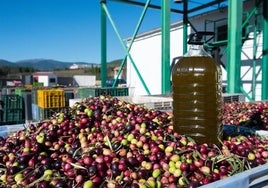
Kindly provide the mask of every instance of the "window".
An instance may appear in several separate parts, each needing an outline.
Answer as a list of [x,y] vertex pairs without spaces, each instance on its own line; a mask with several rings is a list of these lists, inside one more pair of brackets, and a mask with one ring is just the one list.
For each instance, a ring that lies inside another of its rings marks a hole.
[[49,81],[51,83],[55,83],[56,81],[56,79],[54,78],[50,78]]
[[227,33],[228,29],[227,25],[222,25],[224,26],[219,26],[217,29],[217,40],[219,41],[223,40],[227,40]]
[[[218,27],[217,28],[217,39],[218,41],[227,40],[228,38],[228,25],[223,25]],[[246,27],[243,27],[242,30],[242,37],[246,37]]]

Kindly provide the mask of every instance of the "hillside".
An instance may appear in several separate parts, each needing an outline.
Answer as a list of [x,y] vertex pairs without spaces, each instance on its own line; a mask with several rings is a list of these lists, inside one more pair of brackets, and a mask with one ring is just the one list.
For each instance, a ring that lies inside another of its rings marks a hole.
[[113,67],[120,66],[122,59],[117,59],[119,60],[113,60],[115,61],[108,62],[107,66],[108,68]]
[[95,63],[77,62],[66,62],[54,60],[48,59],[30,59],[28,60],[24,60],[15,62],[11,62],[6,60],[0,60],[0,68],[1,66],[10,67],[30,67],[36,70],[43,71],[50,71],[58,69],[66,69],[70,67],[70,66],[74,64],[85,65],[95,64]]
[[[100,77],[100,64],[87,63],[81,62],[63,62],[54,60],[42,59],[31,59],[29,60],[25,60],[16,62],[12,62],[5,60],[0,60],[0,78],[19,79],[21,74],[22,75],[28,75],[34,73],[32,72],[41,71],[52,71],[57,75],[60,77],[71,77],[74,75],[96,75],[97,79],[101,78]],[[108,78],[112,78],[114,74],[114,68],[118,66],[120,66],[122,60],[113,60],[115,61],[108,62],[107,65],[107,74]],[[90,66],[88,67],[90,68],[73,69],[69,69],[69,67],[74,64],[81,65],[94,65],[95,69]]]
[[54,60],[46,59],[33,59],[31,60],[26,60],[15,62],[18,66],[27,67],[31,67],[37,70],[46,71],[48,71],[58,69],[63,69],[68,68],[73,64],[68,62],[63,62]]
[[[96,63],[78,62],[66,62],[48,59],[35,59],[23,60],[15,62],[8,61],[6,60],[0,59],[0,67],[30,67],[36,70],[43,71],[50,71],[64,69],[68,69],[71,65],[75,64],[82,65],[97,65]],[[115,60],[107,63],[107,68],[110,68],[115,67],[120,65],[122,60],[120,58],[119,60]]]
[[[59,70],[55,70],[53,71],[57,76],[62,77],[72,77],[74,75],[94,75],[94,73],[87,72],[86,69],[71,69],[73,70],[67,69],[63,69]],[[113,60],[115,61],[108,62],[107,65],[107,74],[108,78],[109,78],[113,77],[114,73],[113,69],[118,66],[120,66],[122,60]],[[100,72],[99,72],[96,75],[98,79],[100,76]]]
[[16,64],[9,61],[0,59],[0,68],[2,66],[13,67],[18,66]]
[[54,70],[53,73],[57,75],[59,77],[71,77],[75,75],[89,75],[89,73],[86,73],[84,69],[75,69],[73,70],[69,69],[66,69],[62,70]]

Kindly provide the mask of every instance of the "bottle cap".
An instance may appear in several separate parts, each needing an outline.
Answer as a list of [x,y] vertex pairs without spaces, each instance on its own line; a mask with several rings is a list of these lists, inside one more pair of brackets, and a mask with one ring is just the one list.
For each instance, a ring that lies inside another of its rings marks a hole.
[[[189,44],[203,45],[206,42],[207,42],[213,38],[215,34],[216,33],[212,32],[200,31],[201,32],[196,32],[189,35],[188,45]],[[207,41],[202,40],[204,36],[213,36],[207,40]]]

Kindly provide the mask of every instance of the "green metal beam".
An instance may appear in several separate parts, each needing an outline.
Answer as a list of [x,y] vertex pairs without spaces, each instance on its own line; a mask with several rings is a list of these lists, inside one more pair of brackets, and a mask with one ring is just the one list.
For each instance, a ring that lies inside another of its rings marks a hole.
[[267,8],[268,10],[268,4],[267,0],[263,0],[263,49],[262,66],[262,100],[267,100],[268,98],[268,38],[267,34],[268,30],[268,13]]
[[243,93],[248,100],[252,102],[253,100],[251,96],[246,92],[242,86],[240,87],[241,93]]
[[106,15],[103,7],[106,3],[106,0],[100,0],[100,5],[101,3],[100,10],[100,18],[101,25],[100,23],[101,29],[101,85],[102,87],[106,87],[107,73],[107,42],[106,44],[107,38],[107,33],[106,24],[107,20],[106,19]]
[[241,1],[232,0],[229,2],[228,11],[228,48],[227,69],[227,92],[230,93],[239,93],[241,92],[240,88],[241,84],[240,73],[241,75],[241,63],[242,35],[242,12],[243,2]]
[[[193,8],[189,10],[188,9],[188,14],[194,12],[201,10],[205,8],[210,7],[214,5],[219,4],[226,1],[227,0],[216,0],[214,1],[210,1],[212,2],[205,3],[197,7]],[[189,2],[187,0],[183,2]]]
[[161,0],[162,4],[162,13],[161,11],[162,17],[162,36],[161,34],[162,40],[162,67],[161,69],[162,73],[161,80],[162,78],[161,84],[162,82],[161,86],[162,94],[165,94],[170,93],[170,1],[162,0]]
[[126,44],[125,44],[123,39],[120,35],[114,22],[112,18],[110,13],[109,12],[107,7],[106,4],[102,4],[104,5],[102,6],[104,11],[105,11],[106,15],[108,18],[117,36],[120,41],[123,48],[125,52],[129,58],[132,64],[132,65],[136,72],[139,78],[142,83],[142,84],[148,95],[150,95],[151,94],[149,90],[140,73],[134,62],[134,61],[131,55],[128,51]]
[[[139,6],[143,6],[147,5],[145,3],[131,0],[109,0],[111,1],[120,2],[124,3],[131,4]],[[149,8],[161,10],[161,6],[152,4],[149,4],[148,6]],[[170,12],[174,13],[178,13],[183,14],[183,11],[171,8],[170,7]]]
[[257,71],[256,67],[257,61],[257,39],[258,33],[257,28],[258,30],[257,25],[258,25],[257,20],[258,10],[256,5],[253,10],[255,16],[254,25],[255,25],[254,29],[253,46],[253,54],[252,71],[252,101],[255,101],[256,99],[256,92],[257,78],[256,69]]
[[[146,13],[148,8],[149,3],[150,5],[151,0],[147,0],[147,3],[145,5],[141,15],[134,32],[132,36],[131,40],[128,46],[127,51],[130,52],[132,46],[137,34],[139,30]],[[116,76],[116,78],[113,84],[113,87],[115,87],[116,81],[119,77],[119,76],[121,73],[123,69],[123,67],[125,64],[128,56],[127,53],[121,62],[119,70]]]

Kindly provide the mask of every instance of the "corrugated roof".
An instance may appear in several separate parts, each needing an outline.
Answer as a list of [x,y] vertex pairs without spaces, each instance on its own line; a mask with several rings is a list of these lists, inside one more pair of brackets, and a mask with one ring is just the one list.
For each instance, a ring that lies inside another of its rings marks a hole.
[[[217,2],[220,3],[216,6],[219,8],[213,7],[214,8],[209,8],[209,10],[202,11],[202,10],[197,14],[193,14],[193,16],[189,16],[188,19],[191,20],[192,20],[201,16],[203,16],[209,14],[210,14],[216,11],[220,8],[221,9],[227,9],[227,5],[221,3],[226,2],[226,0],[213,0],[215,1],[210,0],[206,0],[205,2],[199,3],[195,1],[188,1],[189,7],[189,11],[200,8],[205,7],[206,2],[207,3],[212,4]],[[161,27],[160,27],[153,29],[139,34],[135,37],[135,41],[146,38],[152,37],[156,35],[160,35],[161,33]],[[171,30],[173,30],[178,28],[183,25],[183,21],[182,19],[177,22],[171,23]],[[125,40],[127,41],[131,41],[131,37],[130,37]],[[213,6],[215,6],[214,4]],[[182,11],[181,9],[180,11]]]
[[38,75],[42,76],[45,76],[50,75],[55,73],[52,72],[37,72],[33,73],[33,76],[40,76]]

